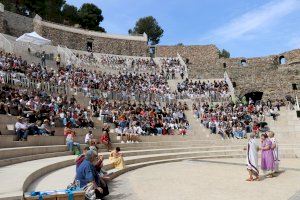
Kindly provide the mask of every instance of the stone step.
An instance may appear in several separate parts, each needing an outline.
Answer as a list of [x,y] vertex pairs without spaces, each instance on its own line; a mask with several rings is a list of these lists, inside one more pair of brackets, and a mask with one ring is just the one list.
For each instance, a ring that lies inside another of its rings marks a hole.
[[48,153],[63,152],[67,151],[67,149],[66,145],[57,145],[53,146],[36,146],[24,147],[10,148],[6,148],[0,149],[0,160],[6,159],[8,158],[26,156],[31,155]]
[[[12,196],[19,197],[23,194],[23,191],[26,191],[29,185],[35,180],[43,175],[61,168],[69,166],[74,164],[74,160],[75,156],[60,156],[62,157],[49,158],[31,161],[21,163],[1,168],[1,174],[0,174],[3,186],[0,190],[0,199],[7,199]],[[170,153],[163,153],[144,155],[129,156],[124,158],[127,165],[129,165],[144,162],[156,161],[168,159],[173,159],[186,158],[205,156],[215,157],[228,155],[229,156],[239,154],[241,155],[246,153],[238,148],[237,150],[221,150],[205,151],[207,150],[201,151],[197,150],[192,152],[177,152],[178,150],[175,150],[176,152]],[[105,167],[107,170],[112,169],[112,166],[105,159]],[[292,150],[287,148],[288,153],[292,153]],[[284,152],[284,147],[281,152],[285,153]],[[107,155],[108,153],[104,154]]]
[[[236,158],[245,157],[245,151],[234,150],[232,151],[214,151],[194,152],[193,154],[187,153],[180,153],[164,154],[166,153],[159,154],[155,154],[139,156],[134,156],[126,157],[127,153],[124,158],[126,164],[126,168],[122,170],[117,170],[113,169],[111,165],[105,160],[104,168],[110,173],[110,177],[115,178],[120,175],[132,170],[150,165],[171,162],[194,159],[220,158]],[[56,171],[52,172],[51,174],[47,174],[36,181],[31,185],[27,191],[31,191],[52,190],[63,188],[71,182],[75,175],[75,166],[70,166],[65,169],[61,169],[58,171],[66,171],[74,173],[69,173],[57,184],[52,184],[50,180],[55,181],[55,177],[61,177],[58,175],[56,175]],[[282,149],[282,158],[295,158],[294,151],[293,149]]]
[[15,164],[29,161],[42,159],[55,157],[59,157],[64,156],[71,155],[71,152],[67,151],[63,151],[65,152],[59,152],[47,153],[39,154],[29,155],[25,156],[17,157],[8,158],[0,160],[0,167],[8,166],[11,165]]

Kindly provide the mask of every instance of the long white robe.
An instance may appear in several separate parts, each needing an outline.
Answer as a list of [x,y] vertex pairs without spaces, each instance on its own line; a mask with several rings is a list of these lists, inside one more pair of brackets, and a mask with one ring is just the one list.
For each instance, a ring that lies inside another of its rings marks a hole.
[[273,137],[274,138],[270,138],[271,142],[272,142],[272,146],[275,145],[275,149],[274,147],[273,152],[275,167],[274,168],[275,172],[278,172],[279,170],[279,161],[280,163],[279,157],[279,153],[278,144],[277,140]]
[[258,149],[259,147],[255,139],[251,139],[248,141],[247,154],[247,169],[252,170],[254,172],[258,175],[259,174],[258,165]]

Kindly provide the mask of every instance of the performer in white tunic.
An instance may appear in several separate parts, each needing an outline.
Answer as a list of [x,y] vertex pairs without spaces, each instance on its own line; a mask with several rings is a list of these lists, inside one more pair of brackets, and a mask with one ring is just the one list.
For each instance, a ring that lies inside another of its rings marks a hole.
[[275,133],[271,131],[270,132],[269,130],[268,135],[272,143],[272,145],[271,149],[273,150],[274,162],[274,171],[275,173],[279,172],[279,161],[280,163],[279,157],[278,142],[275,138],[274,135],[275,137]]
[[[250,176],[247,180],[248,181],[260,180],[259,179],[258,160],[258,156],[259,146],[256,141],[255,139],[255,135],[256,134],[252,133],[250,134],[250,138],[248,142],[247,151],[247,169],[249,173],[249,177]],[[254,176],[255,178],[252,177]]]

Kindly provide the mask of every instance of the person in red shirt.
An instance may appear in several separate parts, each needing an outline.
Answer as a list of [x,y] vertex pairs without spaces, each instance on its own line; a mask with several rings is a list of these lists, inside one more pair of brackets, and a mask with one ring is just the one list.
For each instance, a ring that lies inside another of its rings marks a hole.
[[100,137],[100,143],[105,145],[107,149],[107,151],[110,151],[111,149],[111,143],[107,132],[105,130],[102,135]]

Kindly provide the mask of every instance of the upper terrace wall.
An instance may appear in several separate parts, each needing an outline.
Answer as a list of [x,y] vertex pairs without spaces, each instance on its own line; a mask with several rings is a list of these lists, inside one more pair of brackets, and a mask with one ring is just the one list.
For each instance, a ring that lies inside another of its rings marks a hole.
[[218,53],[218,48],[214,45],[201,45],[181,46],[160,46],[160,45],[156,47],[156,56],[161,57],[176,57],[178,52],[183,58],[188,58],[190,63],[195,63],[201,61],[214,61],[214,62],[219,58]]
[[39,18],[37,16],[34,20],[34,30],[39,34],[46,38],[50,39],[53,45],[57,45],[66,46],[71,49],[83,50],[87,50],[87,42],[92,42],[92,47],[94,52],[109,54],[127,55],[138,56],[146,56],[148,51],[147,40],[147,36],[136,36],[114,35],[91,31],[61,25],[43,21]]
[[222,77],[222,73],[218,75],[210,72],[214,69],[214,67],[219,58],[218,49],[215,45],[192,45],[190,46],[157,46],[156,49],[156,56],[161,57],[172,57],[177,56],[177,53],[179,53],[183,59],[188,59],[189,77],[193,78],[197,78],[201,76],[203,77],[203,73],[201,72],[208,72],[210,78],[218,78]]
[[5,10],[4,6],[0,2],[0,32],[17,37],[18,37],[27,32],[35,31],[39,34],[51,40],[53,45],[59,45],[66,46],[71,49],[83,50],[87,50],[87,42],[92,42],[93,50],[95,52],[109,54],[127,55],[134,56],[145,56],[148,54],[147,37],[146,35],[142,36],[137,36],[115,35],[86,30],[62,25],[43,21],[38,15],[34,19],[10,12]]

